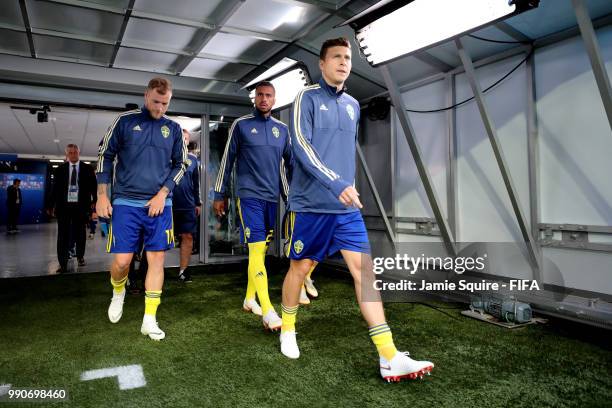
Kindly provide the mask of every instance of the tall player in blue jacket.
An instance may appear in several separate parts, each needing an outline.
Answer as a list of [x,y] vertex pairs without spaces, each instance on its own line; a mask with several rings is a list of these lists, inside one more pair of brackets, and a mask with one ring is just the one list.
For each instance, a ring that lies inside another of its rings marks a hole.
[[[143,244],[147,255],[148,267],[145,283],[145,312],[140,332],[154,340],[162,340],[166,335],[159,327],[156,320],[156,312],[161,298],[164,276],[164,252],[174,246],[170,192],[183,176],[187,162],[187,150],[179,125],[165,116],[172,94],[171,83],[163,78],[153,78],[149,83],[145,92],[145,103],[143,108],[123,113],[111,125],[100,146],[97,169],[98,186],[97,215],[112,219],[108,238],[107,251],[114,254],[111,270],[111,283],[113,287],[113,295],[108,311],[109,321],[117,323],[122,315],[128,269],[134,253],[140,250]],[[107,193],[114,167],[112,203]]]
[[301,285],[314,262],[320,262],[327,256],[340,251],[354,280],[356,295],[362,314],[369,327],[369,333],[379,353],[381,377],[389,381],[415,377],[431,370],[434,364],[426,361],[415,361],[395,348],[390,329],[386,322],[383,306],[378,293],[368,293],[367,300],[361,286],[373,281],[373,275],[368,236],[360,211],[361,205],[358,192],[354,187],[355,171],[355,155],[360,109],[358,102],[345,92],[344,84],[351,71],[351,45],[345,37],[324,41],[320,52],[319,61],[322,77],[319,83],[306,88],[298,93],[294,102],[290,133],[295,162],[290,188],[289,203],[292,231],[290,241],[290,268],[283,283],[282,306],[281,353],[290,358],[298,358],[300,354],[296,339],[295,324]]
[[[284,123],[272,117],[271,112],[275,102],[275,88],[270,82],[261,82],[255,88],[255,109],[253,113],[237,119],[232,125],[215,186],[215,195],[214,210],[218,217],[225,213],[224,200],[234,162],[236,159],[237,205],[241,221],[241,240],[248,244],[249,251],[248,274],[248,284],[243,306],[244,310],[263,316],[264,327],[274,331],[281,328],[281,320],[269,300],[265,256],[269,243],[272,238],[276,219],[278,197],[281,192],[286,196],[288,187],[285,170],[291,163],[288,128]],[[261,309],[255,299],[256,293],[261,305]]]

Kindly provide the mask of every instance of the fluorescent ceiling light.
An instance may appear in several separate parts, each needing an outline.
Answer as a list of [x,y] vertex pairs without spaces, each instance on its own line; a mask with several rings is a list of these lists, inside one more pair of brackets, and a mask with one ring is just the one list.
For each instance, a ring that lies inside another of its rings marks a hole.
[[355,30],[358,44],[370,64],[374,66],[429,48],[513,15],[538,6],[539,0],[430,0],[394,1],[384,0],[342,24],[350,24]]
[[293,6],[289,11],[283,18],[283,23],[295,23],[299,22],[304,12],[304,8],[297,6]]
[[201,119],[199,118],[192,118],[185,116],[170,116],[171,119],[176,122],[181,126],[181,129],[185,129],[191,132],[201,126]]
[[64,160],[56,159],[50,159],[49,162],[56,163],[64,163]]
[[[276,101],[273,109],[278,110],[292,103],[296,97],[297,93],[305,87],[311,84],[311,80],[306,65],[301,62],[294,61],[291,65],[287,66],[284,60],[289,58],[286,58],[279,63],[285,68],[280,71],[276,65],[249,83],[246,87],[249,91],[249,95],[253,104],[255,99],[255,88],[258,83],[265,80],[271,82],[275,88],[276,96]],[[269,72],[273,72],[273,75],[265,76]]]
[[250,86],[262,81],[268,79],[285,70],[298,62],[296,60],[286,57],[285,57],[263,73],[250,82],[242,88],[249,88]]
[[287,13],[286,13],[278,20],[273,25],[272,23],[271,31],[273,31],[284,24],[295,24],[300,22],[305,11],[304,7],[296,6],[292,6]]

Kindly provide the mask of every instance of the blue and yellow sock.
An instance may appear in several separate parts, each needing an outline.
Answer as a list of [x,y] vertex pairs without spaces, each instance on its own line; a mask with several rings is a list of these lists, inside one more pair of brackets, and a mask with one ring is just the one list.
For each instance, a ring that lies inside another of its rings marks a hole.
[[300,306],[298,305],[292,307],[281,305],[282,313],[282,320],[281,333],[289,331],[295,331],[295,326],[298,308]]
[[391,330],[386,322],[369,328],[369,334],[379,353],[379,355],[389,361],[394,357],[397,352],[397,350],[393,342]]
[[125,290],[125,286],[128,278],[127,274],[122,280],[116,281],[111,276],[110,281],[113,288],[115,294],[119,294],[123,292]]
[[150,315],[155,316],[158,307],[161,302],[161,296],[162,290],[152,291],[147,290],[145,293],[145,315]]

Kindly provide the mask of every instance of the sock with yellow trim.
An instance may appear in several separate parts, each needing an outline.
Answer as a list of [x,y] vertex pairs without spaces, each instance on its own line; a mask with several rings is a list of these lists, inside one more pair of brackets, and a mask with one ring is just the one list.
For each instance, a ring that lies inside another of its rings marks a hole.
[[150,315],[155,316],[158,307],[161,302],[161,296],[162,290],[152,291],[147,290],[145,293],[145,315]]
[[286,306],[282,304],[281,306],[282,312],[282,320],[281,333],[289,331],[295,331],[295,326],[298,308],[300,307],[297,305],[292,307]]
[[112,286],[113,286],[114,293],[118,294],[122,293],[125,289],[126,283],[128,278],[127,274],[122,280],[116,281],[111,277],[110,281]]
[[249,279],[253,280],[259,302],[264,316],[273,308],[269,298],[268,289],[267,273],[264,262],[266,243],[264,240],[259,242],[251,243],[248,244],[249,250],[248,271]]
[[393,342],[391,330],[386,322],[369,328],[369,334],[379,353],[379,355],[389,361],[394,357],[397,352],[397,350]]

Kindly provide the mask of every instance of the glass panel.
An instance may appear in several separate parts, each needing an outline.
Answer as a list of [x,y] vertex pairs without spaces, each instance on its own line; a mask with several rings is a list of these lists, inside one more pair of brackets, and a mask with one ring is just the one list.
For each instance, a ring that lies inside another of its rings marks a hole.
[[218,218],[213,212],[214,187],[229,134],[229,130],[234,118],[227,118],[223,120],[211,120],[209,124],[207,176],[207,198],[206,208],[207,220],[208,258],[221,259],[246,254],[245,248],[240,242],[239,230],[240,220],[236,205],[235,182],[235,176],[233,171],[231,176],[225,216]]

